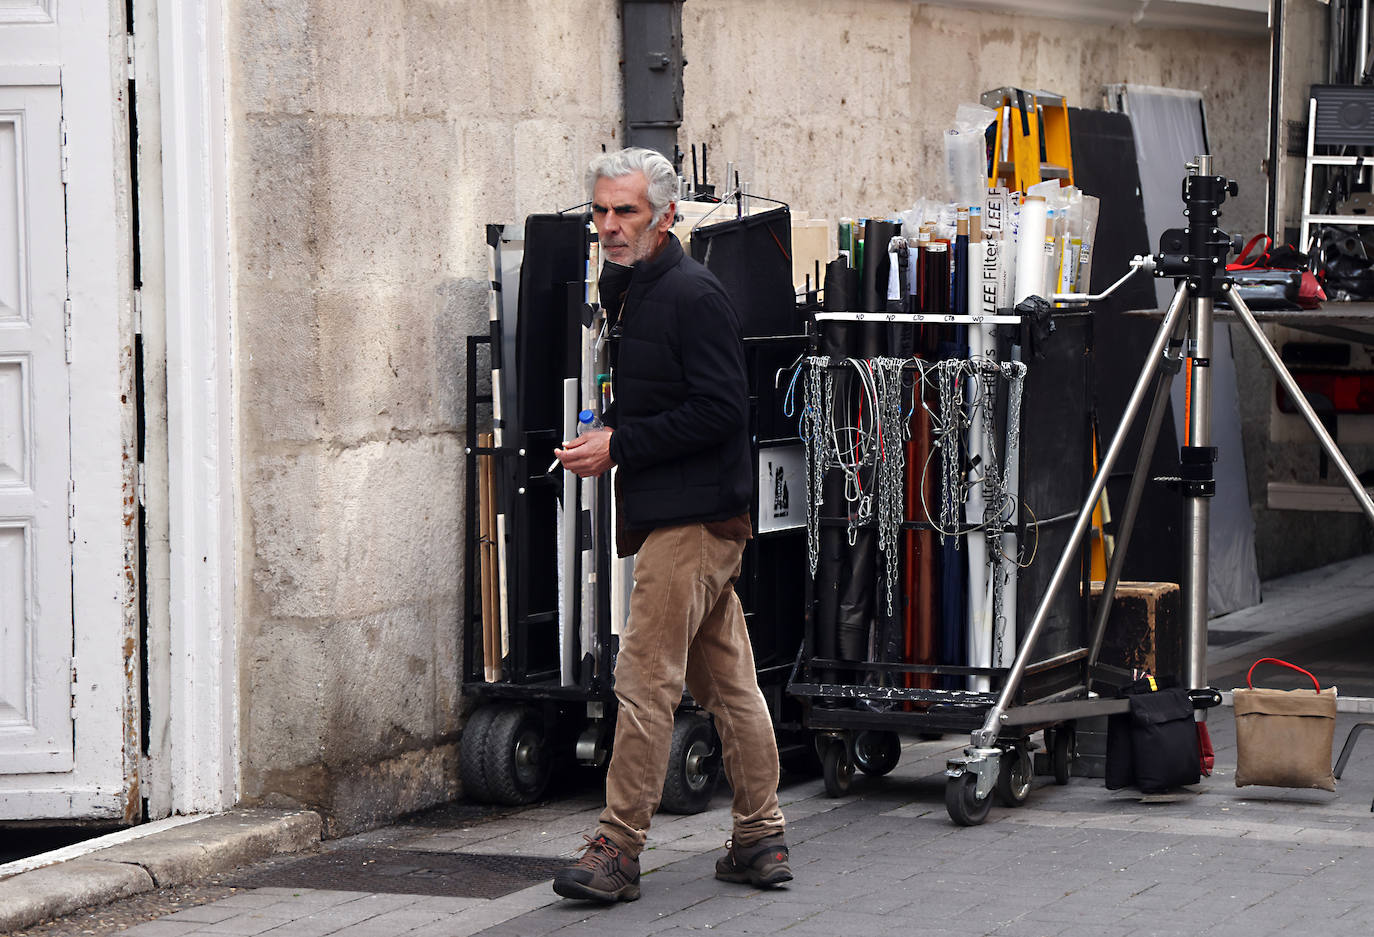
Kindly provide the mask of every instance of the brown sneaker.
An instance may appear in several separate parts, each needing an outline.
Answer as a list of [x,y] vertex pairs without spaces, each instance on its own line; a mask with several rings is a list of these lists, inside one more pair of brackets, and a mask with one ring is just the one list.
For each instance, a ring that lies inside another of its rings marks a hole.
[[587,843],[582,856],[575,864],[557,872],[553,884],[554,891],[562,897],[603,902],[634,901],[640,897],[640,866],[637,859],[627,856],[604,836],[594,838],[583,836]]
[[746,846],[736,846],[732,840],[726,843],[726,855],[717,860],[715,876],[718,880],[752,885],[758,887],[772,887],[793,880],[788,859],[789,853],[783,834],[778,833]]

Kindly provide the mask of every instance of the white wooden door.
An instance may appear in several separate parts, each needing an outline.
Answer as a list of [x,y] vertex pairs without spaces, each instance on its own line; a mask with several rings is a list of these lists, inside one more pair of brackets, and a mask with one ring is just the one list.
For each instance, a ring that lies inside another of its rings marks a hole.
[[127,189],[127,172],[118,161],[124,60],[113,32],[125,0],[0,0],[0,819],[138,818],[138,637],[132,435],[132,404],[128,213],[119,194]]
[[65,318],[66,288],[65,216],[61,172],[61,93],[57,85],[0,85],[0,774],[69,772],[73,762],[71,654],[72,650],[71,565],[68,519],[70,420]]
[[70,452],[70,411],[65,329],[67,288],[59,40],[53,0],[0,0],[0,165],[0,782],[69,772],[73,769],[71,555],[69,532]]

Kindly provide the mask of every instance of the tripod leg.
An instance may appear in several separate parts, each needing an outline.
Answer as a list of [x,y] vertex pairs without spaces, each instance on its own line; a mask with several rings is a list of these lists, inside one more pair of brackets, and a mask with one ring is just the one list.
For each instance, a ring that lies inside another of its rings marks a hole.
[[989,709],[982,727],[972,734],[973,747],[986,748],[996,741],[1002,717],[1019,688],[1040,632],[1046,621],[1055,596],[1070,572],[1079,566],[1078,548],[1090,524],[1094,506],[1100,497],[1112,468],[1123,449],[1130,427],[1144,400],[1164,353],[1165,346],[1173,335],[1186,299],[1186,289],[1181,286],[1176,293],[1146,356],[1141,372],[1123,413],[1121,424],[1105,454],[1058,563],[1046,587],[1031,623],[1024,633],[1015,659],[995,705]]
[[[1125,504],[1118,525],[1108,571],[1101,595],[1093,626],[1088,663],[1089,669],[1096,664],[1100,653],[1115,591],[1120,581],[1128,548],[1149,472],[1149,466],[1164,418],[1171,405],[1170,391],[1173,380],[1179,369],[1178,359],[1169,357],[1164,362],[1162,371],[1158,376],[1152,408],[1148,416]],[[1173,339],[1181,337],[1181,329]]]
[[1336,466],[1367,518],[1374,524],[1374,503],[1314,411],[1303,393],[1262,331],[1258,323],[1234,286],[1227,286],[1226,291],[1227,300],[1245,325],[1252,338],[1290,398],[1301,412],[1332,464]]

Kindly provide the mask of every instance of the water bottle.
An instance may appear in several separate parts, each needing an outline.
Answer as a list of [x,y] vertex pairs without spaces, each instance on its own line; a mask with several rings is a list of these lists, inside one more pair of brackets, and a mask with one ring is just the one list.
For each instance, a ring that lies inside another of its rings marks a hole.
[[579,412],[578,424],[576,430],[576,435],[580,436],[587,432],[603,429],[603,425],[600,419],[592,409],[584,409]]
[[[575,436],[580,436],[587,432],[602,429],[603,424],[592,409],[583,409],[579,413]],[[556,456],[545,473],[551,473],[561,467],[561,462]]]

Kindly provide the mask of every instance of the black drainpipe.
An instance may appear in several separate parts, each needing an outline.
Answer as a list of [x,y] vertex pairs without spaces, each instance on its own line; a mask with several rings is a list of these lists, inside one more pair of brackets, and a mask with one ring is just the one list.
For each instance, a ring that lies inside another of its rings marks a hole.
[[682,120],[683,90],[682,8],[683,0],[621,0],[623,54],[621,63],[624,86],[624,139],[627,146],[640,146],[656,150],[669,158],[680,172],[682,153],[677,144],[677,132]]

